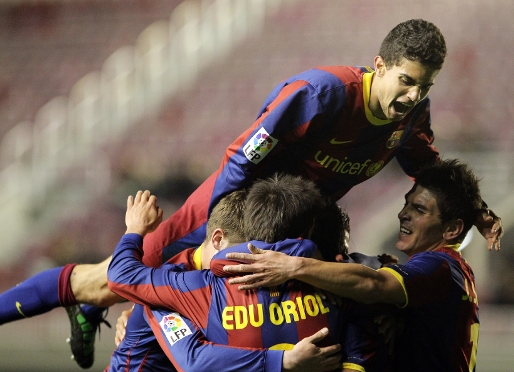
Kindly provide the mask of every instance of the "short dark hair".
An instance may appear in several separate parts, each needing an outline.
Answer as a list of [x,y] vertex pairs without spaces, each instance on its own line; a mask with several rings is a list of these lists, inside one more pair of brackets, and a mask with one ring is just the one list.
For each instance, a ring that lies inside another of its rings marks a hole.
[[439,29],[433,23],[420,19],[412,19],[399,24],[390,31],[383,41],[378,54],[383,58],[387,69],[399,64],[404,57],[411,61],[415,61],[432,68],[441,69],[444,62],[447,51],[444,37]]
[[438,160],[422,168],[416,178],[414,188],[418,185],[428,190],[436,196],[437,204],[441,214],[440,218],[443,223],[452,221],[458,219],[462,219],[464,223],[464,230],[457,240],[462,241],[475,222],[482,205],[482,200],[479,187],[479,180],[466,164],[462,163],[457,159],[448,159],[446,160]]
[[336,203],[327,203],[326,206],[319,213],[315,221],[314,229],[312,233],[311,239],[317,246],[324,258],[328,261],[334,261],[339,254],[346,258],[348,254],[347,248],[344,242],[345,236],[345,231],[350,232],[349,215]]
[[221,199],[212,210],[207,223],[206,233],[206,237],[208,240],[216,228],[221,228],[231,243],[238,243],[246,241],[243,226],[243,220],[245,204],[248,191],[245,189],[240,189],[232,192]]
[[258,180],[249,188],[244,214],[244,225],[247,240],[260,240],[270,243],[289,238],[307,237],[313,225],[315,218],[324,202],[319,190],[313,182],[298,176],[283,174],[276,174],[266,179]]

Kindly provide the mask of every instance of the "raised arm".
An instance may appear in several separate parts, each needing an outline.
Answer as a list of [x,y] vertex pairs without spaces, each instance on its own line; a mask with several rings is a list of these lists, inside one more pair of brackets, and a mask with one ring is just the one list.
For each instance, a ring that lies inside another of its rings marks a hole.
[[157,199],[155,195],[151,195],[149,190],[143,191],[138,191],[134,198],[131,194],[127,200],[127,208],[125,216],[125,222],[127,227],[126,234],[131,233],[139,234],[144,237],[148,233],[154,231],[162,221],[163,212],[161,208],[157,206]]
[[185,270],[179,265],[166,265],[158,269],[147,267],[141,261],[143,253],[142,248],[142,242],[145,234],[154,230],[159,224],[162,219],[162,210],[156,205],[156,198],[147,191],[143,192],[139,191],[134,199],[130,196],[127,200],[127,209],[125,219],[127,229],[117,246],[112,257],[108,270],[108,287],[115,293],[131,301],[144,305],[148,305],[170,309],[174,309],[188,315],[190,310],[197,307],[206,302],[206,298],[202,298],[197,291],[194,296],[189,292],[184,280],[184,274],[187,274],[191,282],[198,283],[197,288],[201,287],[204,282],[205,272],[198,271],[186,273],[173,271],[174,269]]

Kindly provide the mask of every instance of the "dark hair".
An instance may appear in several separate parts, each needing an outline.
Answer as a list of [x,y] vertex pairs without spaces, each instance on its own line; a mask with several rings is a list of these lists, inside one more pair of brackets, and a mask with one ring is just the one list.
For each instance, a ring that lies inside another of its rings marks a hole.
[[455,159],[449,159],[447,160],[439,160],[422,168],[416,179],[415,184],[413,189],[418,185],[428,190],[436,196],[437,204],[441,214],[440,218],[443,223],[452,221],[458,219],[462,219],[464,223],[464,230],[457,240],[462,241],[475,222],[479,211],[482,205],[482,200],[478,183],[479,181],[472,171],[466,165]]
[[206,230],[206,236],[208,239],[216,228],[221,228],[231,243],[239,243],[245,241],[244,235],[243,220],[245,204],[248,192],[245,188],[241,190],[237,190],[223,197],[213,209],[209,217]]
[[244,215],[244,225],[247,240],[260,240],[270,243],[289,238],[307,237],[313,225],[314,219],[324,202],[319,191],[313,182],[298,176],[283,174],[276,174],[272,177],[262,180],[257,180],[249,189]]
[[387,68],[400,64],[402,59],[405,58],[411,61],[416,61],[426,66],[441,70],[447,51],[444,37],[439,29],[433,23],[420,19],[413,19],[399,24],[391,30],[382,43],[380,49],[379,54],[383,59]]
[[311,239],[317,246],[324,258],[328,261],[334,261],[337,255],[342,254],[345,258],[349,255],[344,240],[346,231],[350,232],[349,217],[347,213],[339,207],[338,203],[327,203],[326,207],[322,209],[316,218],[313,233],[312,231]]

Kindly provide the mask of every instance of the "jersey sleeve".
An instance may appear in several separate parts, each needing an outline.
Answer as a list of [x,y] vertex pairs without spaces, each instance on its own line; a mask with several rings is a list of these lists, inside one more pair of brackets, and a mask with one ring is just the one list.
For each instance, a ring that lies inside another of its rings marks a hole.
[[[214,193],[222,196],[229,192],[249,185],[255,178],[269,175],[281,169],[290,169],[294,161],[288,149],[290,144],[299,142],[322,123],[327,111],[337,111],[336,107],[343,106],[344,90],[341,86],[341,82],[331,74],[313,69],[288,79],[276,87],[268,97],[252,126],[240,135],[226,150],[220,169],[220,174],[214,188]],[[316,86],[316,82],[323,81],[319,75],[325,77],[330,87],[339,83],[338,90],[342,94],[320,94],[320,90],[328,90],[327,86]]]
[[200,370],[209,371],[247,371],[251,372],[274,371],[281,371],[282,365],[283,351],[277,350],[246,348],[240,348],[217,344],[207,341],[200,330],[187,318],[182,316],[177,313],[145,307],[145,316],[153,331],[160,346],[179,372]]
[[414,179],[421,168],[425,165],[439,158],[439,151],[433,146],[434,136],[431,128],[430,107],[430,102],[428,97],[414,108],[412,123],[407,129],[396,153],[396,159],[406,174]]
[[[209,286],[209,274],[206,270],[200,271],[180,272],[172,271],[178,265],[166,265],[158,269],[147,267],[141,263],[142,251],[140,247],[142,242],[141,236],[137,234],[125,234],[117,245],[108,269],[108,287],[115,293],[135,303],[175,310],[187,316],[196,318],[196,314],[207,313],[207,309],[203,310],[210,302],[211,294]],[[195,319],[199,324],[204,323],[205,319]]]
[[404,289],[407,301],[403,307],[410,307],[421,306],[427,303],[434,303],[442,301],[449,295],[451,288],[452,278],[451,268],[447,261],[439,254],[430,252],[425,252],[412,256],[405,265],[392,265],[379,270],[385,270],[393,274],[400,282]]

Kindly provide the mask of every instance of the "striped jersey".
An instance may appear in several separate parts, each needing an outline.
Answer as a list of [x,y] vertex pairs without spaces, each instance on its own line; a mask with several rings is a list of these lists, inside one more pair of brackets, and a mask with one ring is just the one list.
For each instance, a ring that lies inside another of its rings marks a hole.
[[248,186],[253,180],[281,172],[303,176],[315,181],[323,194],[337,200],[347,193],[352,187],[376,175],[388,163],[395,157],[407,175],[414,177],[422,166],[438,157],[438,152],[432,145],[434,139],[430,124],[430,102],[428,97],[423,100],[401,121],[395,122],[377,119],[371,113],[368,107],[373,70],[368,67],[327,66],[313,68],[285,80],[274,89],[265,101],[253,125],[245,131],[227,148],[219,168],[191,195],[180,209],[160,225],[157,230],[145,237],[145,263],[157,268],[171,256],[184,249],[201,244],[205,235],[205,224],[211,209],[223,196],[237,189]]
[[393,371],[475,371],[479,324],[479,310],[473,271],[465,261],[459,251],[450,247],[444,246],[433,251],[422,252],[411,256],[405,265],[394,265],[380,269],[390,271],[401,283],[405,290],[407,301],[400,313],[404,322],[404,331],[395,338],[395,349],[399,352],[395,355]]
[[[228,284],[227,278],[215,276],[215,272],[222,273],[222,266],[228,262],[224,257],[227,252],[247,250],[246,243],[223,250],[212,261],[218,264],[213,267],[214,271],[200,270],[185,272],[173,272],[166,268],[155,269],[144,266],[140,261],[141,251],[138,245],[139,234],[126,234],[116,249],[110,265],[108,274],[111,289],[118,294],[137,303],[150,305],[153,309],[145,307],[145,315],[159,343],[178,370],[193,370],[201,366],[203,370],[228,369],[238,370],[252,368],[259,370],[281,370],[282,350],[291,349],[298,341],[315,333],[323,327],[328,327],[331,333],[324,341],[325,345],[342,342],[348,352],[346,361],[359,370],[365,370],[359,366],[373,361],[375,343],[366,341],[372,337],[360,330],[363,326],[361,312],[356,310],[356,304],[352,301],[344,301],[342,306],[334,305],[320,297],[313,287],[297,281],[290,281],[280,286],[249,291],[239,291],[236,286]],[[257,241],[251,242],[259,248],[278,250],[291,255],[311,256],[316,247],[311,241],[300,239],[290,239],[270,245]],[[351,331],[352,340],[343,340],[348,327]],[[242,347],[243,351],[214,344]],[[168,310],[155,310],[157,306]],[[353,318],[359,319],[349,326]],[[230,367],[224,364],[230,359]],[[187,352],[178,352],[177,348],[183,350]]]

